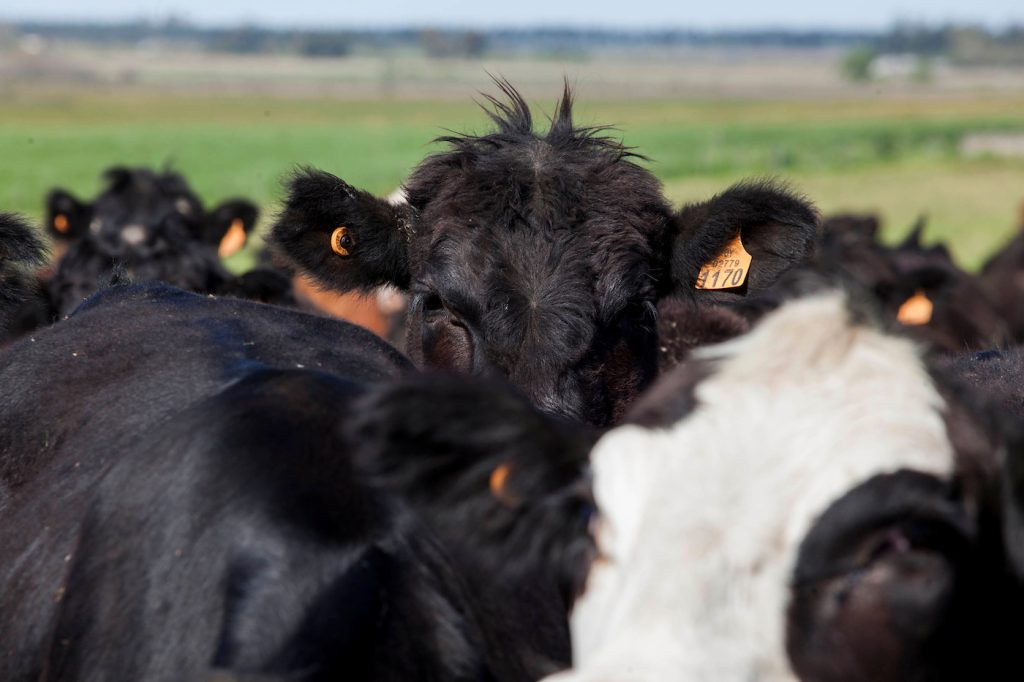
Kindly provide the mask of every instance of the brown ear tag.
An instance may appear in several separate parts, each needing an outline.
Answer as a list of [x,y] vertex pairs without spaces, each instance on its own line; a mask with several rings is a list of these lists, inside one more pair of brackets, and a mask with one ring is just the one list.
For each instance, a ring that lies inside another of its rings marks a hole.
[[743,285],[748,275],[752,257],[744,248],[738,234],[723,250],[716,258],[704,264],[699,273],[695,285],[697,289],[719,290],[739,287]]
[[355,246],[355,241],[351,234],[349,234],[348,228],[344,226],[340,226],[335,229],[332,234],[330,240],[331,247],[334,252],[339,255],[345,257],[350,256],[350,250]]
[[505,489],[510,471],[509,464],[500,464],[492,473],[489,480],[489,488],[492,495],[505,506],[514,507],[519,504],[519,500],[507,493]]
[[221,239],[218,250],[218,257],[225,258],[230,256],[238,251],[245,245],[247,238],[244,228],[244,224],[241,218],[235,218],[232,221],[229,229]]
[[904,325],[915,326],[926,325],[931,319],[933,311],[933,304],[923,291],[918,290],[915,294],[906,300],[900,307],[897,314],[897,320]]
[[53,226],[58,232],[66,234],[69,229],[69,222],[67,217],[63,214],[57,214],[53,220]]

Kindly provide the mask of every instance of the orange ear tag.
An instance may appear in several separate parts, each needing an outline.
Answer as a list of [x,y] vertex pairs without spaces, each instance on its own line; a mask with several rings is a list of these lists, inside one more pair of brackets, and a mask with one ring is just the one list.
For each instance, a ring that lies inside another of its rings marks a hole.
[[697,289],[717,290],[734,288],[742,286],[746,280],[753,257],[744,249],[739,234],[723,250],[717,257],[703,266],[698,275],[695,285]]
[[346,257],[350,255],[350,250],[355,246],[355,241],[353,237],[349,232],[347,227],[343,226],[339,226],[333,232],[330,239],[331,248],[337,254],[341,256]]
[[897,320],[904,325],[918,326],[927,324],[931,319],[933,311],[933,304],[923,291],[918,290],[915,294],[906,300],[900,307],[897,314]]
[[67,233],[69,229],[69,222],[67,217],[63,214],[57,214],[53,220],[53,225],[56,230],[61,233]]
[[511,468],[506,464],[501,464],[492,473],[489,480],[489,488],[492,495],[503,504],[508,507],[515,507],[519,504],[519,500],[506,492],[505,488]]
[[247,238],[244,228],[244,224],[241,218],[236,218],[232,220],[230,228],[221,239],[218,250],[218,256],[222,258],[228,257],[240,250],[245,245]]

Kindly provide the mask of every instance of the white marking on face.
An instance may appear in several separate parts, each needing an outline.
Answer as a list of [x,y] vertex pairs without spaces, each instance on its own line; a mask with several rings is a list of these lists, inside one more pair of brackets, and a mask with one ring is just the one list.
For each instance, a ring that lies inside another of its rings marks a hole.
[[131,224],[123,228],[121,235],[122,240],[127,244],[131,246],[138,246],[145,242],[146,236],[145,228],[141,225],[137,224]]
[[575,669],[557,680],[685,680],[689,682],[774,682],[793,679],[784,650],[785,608],[798,545],[815,520],[834,500],[870,476],[903,468],[948,475],[953,457],[940,412],[943,404],[911,343],[850,322],[843,295],[831,293],[796,301],[768,316],[747,336],[697,352],[698,358],[715,362],[715,372],[696,387],[697,409],[664,431],[627,426],[610,431],[597,445],[592,456],[596,502],[604,517],[597,543],[608,560],[597,564],[571,617]]
[[190,215],[192,212],[192,207],[190,202],[185,198],[180,198],[176,200],[175,205],[177,212],[183,215]]

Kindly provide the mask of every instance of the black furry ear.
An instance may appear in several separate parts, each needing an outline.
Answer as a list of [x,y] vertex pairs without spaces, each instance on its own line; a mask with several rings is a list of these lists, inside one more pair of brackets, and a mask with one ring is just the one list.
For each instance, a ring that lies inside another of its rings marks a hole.
[[0,265],[15,266],[40,266],[44,264],[47,256],[46,249],[34,230],[26,221],[16,214],[0,212]]
[[[677,215],[669,265],[670,281],[666,283],[666,293],[695,297],[707,302],[725,302],[771,286],[784,272],[810,258],[818,234],[819,216],[811,204],[791,192],[768,181],[739,183],[706,202],[684,206]],[[736,247],[737,236],[742,249]]]
[[237,252],[246,244],[249,235],[255,227],[260,212],[256,205],[246,199],[231,199],[222,203],[206,214],[200,237],[206,243],[218,246],[218,256],[225,258]]
[[81,202],[68,192],[58,187],[50,191],[46,199],[46,231],[55,241],[67,241],[78,238],[87,233],[93,210],[91,204],[86,204]]
[[38,299],[40,293],[32,269],[45,264],[47,252],[42,242],[28,223],[15,214],[0,213],[0,341],[4,340],[20,310],[29,300]]
[[364,191],[354,188],[335,176],[325,172],[308,169],[297,174],[291,181],[285,207],[271,233],[270,241],[300,269],[328,287],[338,291],[369,290],[387,283],[406,290],[410,279],[407,251],[412,234],[413,209],[407,205],[393,205]]

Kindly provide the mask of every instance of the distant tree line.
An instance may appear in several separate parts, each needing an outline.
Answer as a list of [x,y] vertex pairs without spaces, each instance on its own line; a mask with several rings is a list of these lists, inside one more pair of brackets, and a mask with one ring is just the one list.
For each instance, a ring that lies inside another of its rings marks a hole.
[[243,54],[278,53],[338,57],[354,53],[417,52],[430,57],[477,57],[489,54],[586,54],[611,51],[652,51],[691,48],[843,48],[858,52],[862,61],[865,54],[913,54],[931,58],[940,56],[961,64],[1024,64],[1024,26],[997,32],[975,27],[950,25],[937,27],[898,25],[887,31],[809,31],[781,30],[705,31],[696,30],[624,31],[601,29],[545,28],[466,30],[439,28],[410,28],[379,30],[281,30],[255,26],[227,28],[201,28],[181,20],[171,19],[161,22],[133,22],[117,24],[12,23],[5,28],[7,37],[32,34],[51,40],[113,45],[163,44],[188,46],[196,49]]

